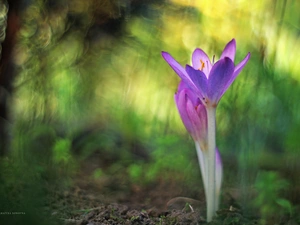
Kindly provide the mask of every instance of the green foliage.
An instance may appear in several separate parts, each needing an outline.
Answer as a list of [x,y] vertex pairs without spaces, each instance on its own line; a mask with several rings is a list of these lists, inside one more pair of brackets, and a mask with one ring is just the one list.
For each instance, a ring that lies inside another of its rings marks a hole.
[[151,161],[147,163],[140,162],[131,164],[128,168],[127,172],[130,178],[131,182],[141,184],[146,184],[157,181],[161,179],[182,182],[191,187],[195,187],[199,191],[199,186],[201,181],[201,177],[195,151],[194,146],[187,145],[188,141],[181,139],[174,135],[169,135],[162,137],[164,138],[159,137],[153,140],[152,145],[153,149],[150,155]]
[[[188,153],[195,150],[193,148],[189,149],[182,140],[179,139],[175,136],[164,136],[166,137],[156,139],[156,148],[152,153],[153,161],[154,159],[154,164],[150,166],[148,172],[146,173],[146,177],[150,178],[161,175],[166,172],[170,172],[172,174],[171,176],[179,177],[188,172],[189,174],[191,168],[191,164]],[[199,168],[194,168],[197,169]]]
[[57,139],[54,145],[53,150],[53,157],[54,163],[59,164],[66,164],[70,162],[72,158],[70,151],[71,145],[71,143],[69,139]]
[[68,183],[76,168],[76,164],[73,159],[70,152],[71,144],[70,140],[66,138],[59,138],[53,125],[47,124],[40,121],[25,121],[19,120],[12,131],[14,138],[12,141],[11,154],[0,161],[0,167],[1,171],[0,178],[0,212],[20,212],[25,214],[15,215],[0,215],[0,223],[7,224],[54,224],[54,219],[44,219],[50,217],[44,209],[47,201],[47,197],[49,186],[54,186],[58,188],[64,187]]
[[128,168],[128,173],[129,177],[133,183],[139,183],[139,180],[142,178],[143,174],[143,165],[133,164],[131,164]]
[[6,224],[10,225],[19,224],[45,225],[56,224],[55,219],[42,209],[45,205],[46,198],[45,197],[45,191],[42,178],[41,180],[41,171],[34,164],[33,160],[31,165],[28,163],[24,164],[17,160],[10,157],[5,159],[0,160],[0,168],[1,172],[0,177],[0,217],[0,224]]
[[300,122],[298,122],[293,125],[292,129],[290,129],[285,137],[285,144],[287,153],[291,154],[293,156],[296,154],[300,155],[299,137],[300,123]]
[[286,191],[289,186],[288,181],[280,177],[278,173],[272,171],[266,172],[264,171],[259,174],[256,181],[255,186],[257,192],[257,196],[254,200],[254,204],[259,210],[261,215],[262,221],[267,221],[275,218],[279,219],[285,215],[293,216],[293,207],[291,202],[283,197],[282,198],[283,191]]
[[276,200],[276,203],[280,206],[281,206],[284,211],[288,213],[290,217],[293,216],[293,211],[294,211],[292,203],[288,200],[283,198],[280,198]]
[[67,138],[63,139],[64,138],[56,138],[54,145],[53,143],[52,152],[52,158],[50,168],[51,174],[55,174],[54,177],[59,178],[64,182],[60,182],[62,183],[69,183],[72,176],[73,176],[77,169],[77,164],[74,158],[71,153],[71,140]]
[[94,179],[98,179],[102,177],[103,175],[104,174],[102,169],[98,168],[94,170],[93,175],[92,175]]

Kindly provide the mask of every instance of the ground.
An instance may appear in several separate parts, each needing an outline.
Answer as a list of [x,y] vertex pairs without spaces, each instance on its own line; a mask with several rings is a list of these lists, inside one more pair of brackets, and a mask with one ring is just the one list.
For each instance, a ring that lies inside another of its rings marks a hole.
[[[206,213],[204,196],[200,194],[198,200],[182,196],[188,196],[189,190],[184,190],[185,187],[178,183],[166,180],[161,180],[145,186],[140,186],[132,184],[128,186],[121,182],[112,177],[108,178],[104,181],[100,179],[96,180],[82,174],[74,180],[72,187],[62,192],[50,191],[47,208],[55,218],[59,218],[60,224],[75,225],[126,224],[146,224],[150,225],[159,224],[207,224],[205,220]],[[257,218],[245,218],[241,211],[236,206],[238,207],[232,198],[227,196],[223,199],[226,207],[219,210],[217,216],[211,224],[257,224]]]

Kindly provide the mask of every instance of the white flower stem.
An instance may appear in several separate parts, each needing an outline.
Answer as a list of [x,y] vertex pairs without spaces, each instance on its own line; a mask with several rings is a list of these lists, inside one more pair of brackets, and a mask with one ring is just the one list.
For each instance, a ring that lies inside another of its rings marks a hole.
[[205,109],[207,109],[208,132],[208,142],[207,163],[207,182],[208,180],[207,187],[207,194],[206,198],[207,202],[207,222],[213,221],[212,220],[213,216],[214,216],[218,206],[216,206],[217,200],[216,201],[217,196],[216,191],[216,164],[215,166],[216,160],[216,127],[216,108],[214,107],[209,106]]
[[207,177],[207,165],[204,153],[202,150],[198,141],[195,142],[195,143],[198,159],[198,160],[200,167],[201,174],[204,187],[205,195],[206,199],[207,197],[207,182],[208,184]]

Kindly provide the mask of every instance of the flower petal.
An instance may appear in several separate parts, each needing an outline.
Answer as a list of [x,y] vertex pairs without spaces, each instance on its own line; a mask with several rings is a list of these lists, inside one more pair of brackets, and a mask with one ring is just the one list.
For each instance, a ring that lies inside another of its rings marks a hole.
[[[194,106],[189,98],[187,98],[186,107],[187,114],[191,122],[192,128],[194,133],[192,134],[191,134],[193,138],[195,141],[197,140],[201,142],[204,142],[206,138],[207,134],[207,131],[204,126],[203,126],[206,121],[206,117],[204,117],[200,118]],[[201,105],[199,106],[202,110],[206,111],[205,107],[203,105]],[[202,108],[202,106],[203,106],[203,109]]]
[[162,56],[171,67],[185,83],[193,89],[197,89],[196,88],[194,84],[183,67],[168,53],[166,52],[162,52]]
[[[191,90],[187,88],[188,89],[183,89],[175,94],[175,101],[180,115],[183,123],[188,131],[195,141],[197,140],[203,142],[205,142],[207,134],[207,118],[206,109],[204,105],[202,105],[198,97]],[[195,99],[195,102],[192,101],[192,99]]]
[[177,93],[181,92],[184,88],[185,89],[189,88],[188,85],[187,86],[185,82],[181,80],[179,83],[177,91]]
[[232,39],[225,47],[221,55],[220,59],[224,59],[226,57],[230,58],[233,62],[234,62],[236,51],[236,43],[235,39]]
[[200,119],[199,129],[201,129],[202,136],[205,137],[206,137],[207,133],[207,125],[208,127],[207,120],[207,112],[206,107],[202,104],[200,100],[198,98],[198,105],[195,107],[196,109],[197,114]]
[[250,53],[248,53],[244,59],[236,66],[235,67],[234,72],[227,84],[225,85],[224,92],[223,91],[222,96],[224,93],[230,86],[233,82],[244,67],[250,58]]
[[185,82],[181,80],[179,84],[177,92],[179,92],[183,90],[184,88],[185,90],[185,91],[188,97],[192,102],[192,103],[194,106],[198,105],[200,100],[199,101],[199,97],[195,94],[193,90],[189,88],[189,87]]
[[207,96],[208,100],[212,103],[216,103],[217,104],[222,96],[225,92],[228,87],[226,86],[228,82],[231,78],[233,74],[234,70],[234,64],[233,62],[230,58],[226,57],[225,58],[218,61],[213,67],[210,73],[208,81],[208,87]]
[[194,133],[193,128],[193,127],[190,120],[186,110],[186,94],[183,89],[182,91],[178,92],[174,95],[175,102],[177,106],[179,114],[180,114],[181,119],[187,130],[190,134]]
[[207,78],[209,74],[209,72],[212,66],[209,58],[206,53],[202,50],[198,48],[193,52],[192,57],[192,65],[194,69],[203,71],[206,76]]
[[208,80],[206,76],[202,71],[198,70],[196,70],[192,67],[188,65],[186,65],[186,71],[192,81],[195,85],[197,89],[195,90],[198,95],[202,98],[207,96],[207,88]]
[[233,76],[234,78],[239,74],[250,58],[251,54],[249,52],[244,59],[236,66],[234,72],[234,76]]
[[197,118],[195,118],[194,119],[192,115],[192,119],[191,119],[187,109],[188,107],[192,107],[193,108],[192,104],[190,100],[188,100],[185,89],[180,92],[176,93],[174,97],[175,97],[175,101],[182,121],[186,129],[190,134],[194,140],[199,140],[199,135],[197,131],[197,128],[195,124],[195,119],[197,120]]

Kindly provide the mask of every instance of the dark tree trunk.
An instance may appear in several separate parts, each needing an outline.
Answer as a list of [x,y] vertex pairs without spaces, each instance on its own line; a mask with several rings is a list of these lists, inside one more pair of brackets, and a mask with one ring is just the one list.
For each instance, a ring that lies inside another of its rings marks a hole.
[[[11,59],[14,46],[16,41],[16,37],[19,29],[19,19],[18,8],[20,4],[20,0],[0,0],[0,1],[8,3],[9,9],[7,15],[7,26],[5,31],[7,35],[2,43],[2,49],[0,63],[0,156],[3,156],[6,152],[8,148],[8,135],[7,130],[8,130],[7,126],[9,119],[9,113],[8,109],[10,105],[9,100],[13,90],[12,85],[13,80],[14,76],[14,66]],[[0,4],[4,7],[5,7],[5,4]]]

